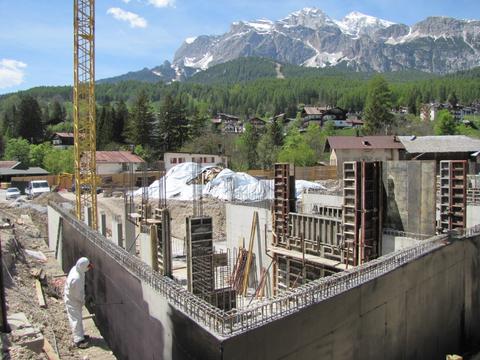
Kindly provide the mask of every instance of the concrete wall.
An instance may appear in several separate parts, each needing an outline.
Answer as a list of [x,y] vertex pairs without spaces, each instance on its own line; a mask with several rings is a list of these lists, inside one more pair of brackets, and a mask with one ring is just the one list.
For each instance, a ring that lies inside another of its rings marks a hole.
[[390,253],[421,243],[422,240],[418,240],[414,239],[404,236],[400,236],[389,234],[384,233],[382,236],[382,240],[381,255],[389,254]]
[[[226,203],[226,226],[227,248],[232,249],[238,249],[245,238],[245,247],[248,248],[254,211],[258,211],[258,225],[256,231],[256,236],[254,242],[253,251],[255,255],[255,267],[257,279],[260,279],[261,273],[261,268],[268,268],[272,259],[265,254],[265,235],[267,244],[271,244],[272,238],[271,220],[272,218],[271,211],[267,209],[259,207],[242,205],[238,205]],[[267,283],[268,288],[271,284],[271,278]],[[265,234],[265,229],[267,230]]]
[[312,209],[313,205],[317,205],[337,207],[341,208],[343,205],[343,196],[332,195],[326,194],[304,193],[301,198],[301,202],[299,212],[305,213],[312,214]]
[[[94,271],[87,273],[87,296],[93,298],[97,305],[92,307],[99,327],[118,359],[319,359],[443,359],[446,354],[459,353],[468,345],[480,343],[480,235],[466,239],[451,239],[449,243],[386,274],[338,295],[246,332],[220,340],[187,316],[134,274],[126,269],[87,237],[67,220],[63,218],[60,237],[54,227],[60,223],[58,214],[49,208],[49,245],[56,250],[56,238],[61,240],[63,270],[67,272],[79,256],[88,256],[95,264]],[[241,217],[238,222],[249,224],[247,215]],[[240,211],[236,205],[231,212]]]
[[391,161],[391,160],[395,161],[400,159],[399,149],[338,149],[332,151],[330,158],[330,165],[337,165],[337,172],[340,178],[343,171],[343,163],[347,161]]
[[436,191],[436,169],[434,161],[389,161],[383,163],[383,183],[385,191],[384,202],[384,227],[391,228],[400,231],[419,234],[434,235],[436,227],[435,219]]
[[446,354],[460,353],[465,341],[475,343],[480,335],[480,283],[478,275],[480,259],[480,237],[454,242],[403,266],[385,275],[339,295],[251,331],[228,339],[223,344],[223,359],[430,359],[444,359]]
[[478,224],[480,224],[480,205],[467,204],[467,209],[467,224],[466,222],[467,227],[472,227]]
[[[86,292],[87,306],[95,315],[95,321],[102,334],[118,359],[221,359],[221,341],[214,336],[171,304],[148,284],[124,267],[101,248],[94,243],[68,221],[65,217],[62,222],[60,241],[62,250],[59,254],[63,270],[67,273],[79,257],[86,256],[95,264],[95,269],[86,274]],[[57,236],[54,227],[59,224],[60,215],[49,206],[49,246],[55,250]]]

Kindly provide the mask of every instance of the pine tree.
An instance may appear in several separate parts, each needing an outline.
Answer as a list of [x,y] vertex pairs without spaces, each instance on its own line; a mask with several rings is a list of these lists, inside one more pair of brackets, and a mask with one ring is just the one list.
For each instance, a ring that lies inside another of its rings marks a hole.
[[131,114],[130,112],[129,120],[125,135],[128,143],[135,145],[141,145],[145,148],[152,145],[153,134],[152,134],[154,122],[154,117],[146,91],[142,91],[137,98],[135,102]]
[[272,142],[275,146],[279,146],[281,147],[283,143],[283,137],[284,139],[283,132],[283,128],[279,121],[275,119],[272,122],[268,127],[267,125],[267,132],[270,137],[271,137],[272,141]]
[[435,122],[434,129],[435,135],[451,135],[455,134],[457,125],[454,118],[450,113],[448,110],[441,110],[438,114],[437,119]]
[[114,115],[110,106],[103,106],[100,115],[97,119],[97,149],[102,150],[106,148],[104,147],[112,142],[112,134],[114,126],[113,121],[113,117]]
[[458,99],[456,94],[455,91],[453,91],[449,94],[447,102],[453,107],[456,107],[458,103]]
[[59,102],[58,100],[55,100],[51,114],[49,118],[48,124],[52,125],[56,125],[57,124],[65,121],[66,117],[66,112],[64,108]]
[[123,135],[125,129],[125,125],[128,123],[129,113],[128,109],[124,101],[122,99],[114,109],[115,109],[113,116],[114,121],[114,125],[112,131],[112,140],[118,143],[124,143],[125,139]]
[[364,129],[367,134],[375,134],[386,133],[389,127],[391,127],[393,122],[393,116],[391,112],[391,102],[392,96],[388,84],[382,76],[375,76],[369,83],[368,92],[365,105],[364,116]]
[[209,117],[206,113],[197,108],[196,108],[193,116],[189,124],[189,138],[192,139],[198,136],[206,130]]
[[38,143],[42,141],[44,136],[44,130],[42,120],[42,115],[40,107],[36,99],[29,95],[25,95],[27,96],[22,97],[19,107],[18,135],[18,136],[23,138],[33,143]]
[[162,102],[159,116],[158,131],[158,140],[159,148],[162,152],[178,149],[187,141],[189,133],[185,108],[180,98],[178,98],[175,102],[172,96],[168,94]]
[[240,161],[243,168],[252,169],[256,167],[258,158],[257,149],[258,142],[259,140],[259,136],[255,128],[248,122],[245,126],[245,130],[242,135],[238,139],[237,144],[237,148],[240,153]]

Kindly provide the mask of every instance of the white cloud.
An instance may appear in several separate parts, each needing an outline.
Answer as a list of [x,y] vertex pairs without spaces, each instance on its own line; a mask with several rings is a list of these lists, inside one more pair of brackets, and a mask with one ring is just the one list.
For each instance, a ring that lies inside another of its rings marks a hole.
[[5,88],[12,87],[20,84],[24,82],[24,71],[23,69],[27,67],[27,64],[16,60],[8,59],[0,59],[0,89]]
[[175,3],[175,0],[147,0],[148,3],[156,7],[165,7],[169,6],[174,7]]
[[126,4],[127,4],[132,0],[121,0]]
[[130,27],[134,28],[138,27],[141,28],[145,28],[147,27],[147,23],[146,19],[143,18],[137,14],[118,8],[114,7],[107,10],[107,14],[111,15],[116,19],[121,21],[125,21],[129,23]]

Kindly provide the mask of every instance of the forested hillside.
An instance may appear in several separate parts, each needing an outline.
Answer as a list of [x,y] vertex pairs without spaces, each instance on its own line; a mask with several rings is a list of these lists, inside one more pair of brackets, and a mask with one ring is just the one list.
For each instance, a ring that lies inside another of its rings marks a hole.
[[[232,157],[232,166],[241,169],[256,167],[268,168],[278,158],[309,165],[323,158],[323,141],[328,134],[353,134],[352,130],[334,130],[330,124],[324,128],[301,129],[299,112],[304,105],[321,105],[338,106],[352,112],[365,112],[365,118],[373,120],[362,130],[369,133],[425,134],[438,133],[463,133],[475,136],[479,134],[477,120],[473,118],[472,127],[452,124],[452,119],[443,116],[441,125],[421,122],[418,117],[421,105],[430,101],[470,104],[480,101],[480,68],[442,77],[436,77],[428,74],[407,72],[378,75],[328,69],[323,71],[307,69],[300,70],[290,66],[281,66],[280,71],[287,77],[283,79],[269,77],[248,81],[233,81],[246,74],[255,77],[277,73],[278,64],[266,59],[257,70],[251,69],[252,60],[237,61],[235,68],[244,70],[226,75],[227,83],[220,84],[221,74],[229,69],[225,64],[212,68],[215,72],[205,84],[191,82],[153,83],[126,81],[113,84],[98,84],[96,88],[97,110],[97,147],[101,150],[128,148],[133,144],[137,152],[149,159],[157,159],[163,151],[178,150],[216,152],[220,149]],[[12,94],[0,96],[0,154],[10,158],[23,146],[23,157],[38,165],[42,164],[39,147],[55,133],[72,131],[71,86],[58,87],[40,87]],[[269,124],[263,133],[250,128],[238,139],[225,136],[213,128],[209,120],[219,112],[234,114],[244,120],[254,116],[267,120],[276,114],[285,113],[287,118],[298,119],[289,123]],[[408,114],[380,119],[375,119],[376,103],[383,107],[383,115],[398,107],[408,108]],[[366,99],[379,91],[371,88],[378,86],[385,101],[381,103]],[[36,149],[32,155],[25,148],[25,142]],[[18,139],[25,139],[20,145]]]

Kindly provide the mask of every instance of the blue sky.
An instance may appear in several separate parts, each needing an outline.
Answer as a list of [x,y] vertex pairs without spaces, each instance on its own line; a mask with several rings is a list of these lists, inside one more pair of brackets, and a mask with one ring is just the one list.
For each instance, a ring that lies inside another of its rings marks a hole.
[[[205,34],[219,34],[227,31],[232,21],[265,18],[276,20],[286,17],[289,13],[307,7],[318,7],[337,20],[353,10],[392,21],[411,25],[429,16],[438,15],[469,19],[480,18],[480,1],[476,0],[356,0],[148,0],[96,0],[96,78],[100,79],[161,64],[165,60],[172,60],[175,52],[185,38]],[[64,85],[73,83],[73,0],[0,0],[0,94],[42,85]]]

